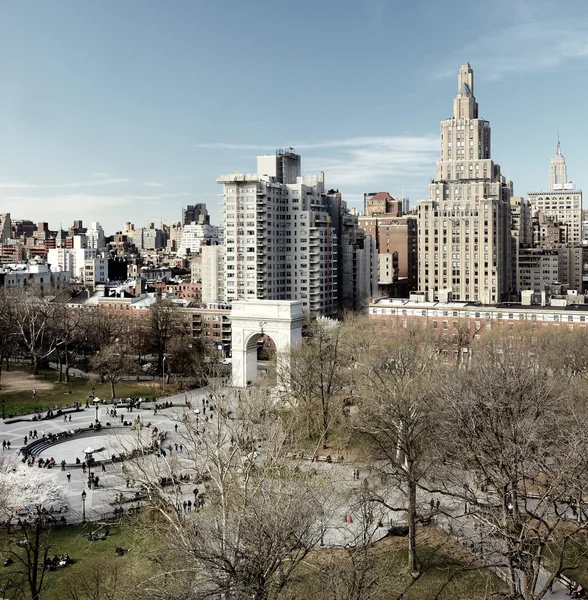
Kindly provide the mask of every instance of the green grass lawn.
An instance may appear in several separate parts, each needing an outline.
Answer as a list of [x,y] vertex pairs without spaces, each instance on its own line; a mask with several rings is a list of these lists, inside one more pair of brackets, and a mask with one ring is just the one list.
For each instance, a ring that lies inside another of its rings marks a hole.
[[363,589],[367,596],[375,600],[425,600],[429,599],[444,600],[484,600],[503,590],[503,582],[488,569],[481,566],[474,568],[465,563],[442,553],[435,552],[430,548],[421,546],[417,552],[423,565],[422,574],[414,576],[406,572],[407,550],[389,550],[382,552],[375,551],[373,563],[369,562],[369,569],[362,573],[362,562],[345,557],[345,550],[325,551],[331,554],[330,558],[320,558],[315,554],[300,567],[296,580],[288,589],[295,594],[295,598],[319,598],[327,600],[349,597],[353,590]]
[[[30,371],[18,369],[18,373],[27,378],[27,389],[19,391],[12,391],[6,390],[0,392],[0,401],[4,399],[5,405],[4,409],[6,416],[10,414],[19,415],[37,411],[42,412],[57,405],[61,407],[70,406],[76,401],[84,404],[91,394],[94,387],[97,398],[110,400],[111,396],[110,383],[102,384],[96,379],[72,378],[70,383],[57,382],[58,375],[56,371],[43,371],[40,375],[33,377]],[[149,398],[161,395],[161,391],[158,387],[157,382],[141,382],[124,380],[115,384],[115,393],[118,398],[125,398],[129,396],[141,396]],[[16,371],[11,369],[10,374],[12,378]],[[36,389],[36,396],[33,398],[32,389]],[[48,389],[43,389],[47,383],[51,383]]]
[[[79,598],[108,598],[112,596],[95,596],[98,588],[119,590],[113,598],[131,597],[131,589],[141,580],[154,573],[156,568],[147,556],[153,544],[153,540],[145,535],[144,530],[136,525],[135,520],[127,520],[116,524],[108,524],[110,535],[106,540],[88,541],[88,533],[92,531],[104,531],[104,524],[91,524],[76,526],[55,527],[47,534],[50,545],[49,558],[61,554],[68,554],[74,563],[70,566],[46,573],[45,578],[46,589],[42,596],[43,600],[60,600],[77,597],[71,594],[75,590]],[[18,584],[22,577],[23,567],[15,560],[14,564],[8,567],[0,567],[0,587],[10,579],[14,582],[14,586],[6,593],[9,598],[23,586],[26,591],[26,584]],[[7,557],[15,557],[10,553],[10,549],[24,555],[24,551],[16,546],[16,542],[23,538],[23,534],[17,531],[9,535],[3,530],[0,534],[0,556],[3,564]],[[115,551],[118,546],[131,550],[123,556],[118,556]],[[22,597],[30,597],[30,592],[25,592]]]
[[[90,531],[104,531],[105,523],[52,528],[48,534],[51,547],[49,555],[68,554],[74,562],[71,566],[47,573],[43,600],[84,599],[140,599],[140,583],[161,573],[159,561],[154,561],[151,553],[160,543],[150,530],[135,518],[109,524],[110,537],[103,541],[88,541],[87,536]],[[465,551],[454,542],[442,540],[442,547],[438,546],[440,533],[435,533],[419,546],[419,556],[424,567],[424,574],[415,580],[406,571],[406,538],[387,538],[374,546],[367,580],[375,581],[373,600],[387,600],[401,597],[407,600],[426,600],[431,597],[440,600],[482,600],[501,589],[501,582],[489,571],[472,562]],[[313,552],[299,568],[294,581],[283,593],[283,597],[334,599],[346,596],[352,583],[354,569],[345,550],[320,549]],[[3,563],[10,554],[9,549],[20,551],[15,543],[23,538],[22,532],[7,533],[0,531],[0,558]],[[8,567],[0,567],[0,587],[10,578],[16,583],[19,579],[19,569],[16,563]],[[118,546],[131,549],[125,556],[118,556],[115,551]],[[7,597],[19,597],[18,595],[7,593]]]

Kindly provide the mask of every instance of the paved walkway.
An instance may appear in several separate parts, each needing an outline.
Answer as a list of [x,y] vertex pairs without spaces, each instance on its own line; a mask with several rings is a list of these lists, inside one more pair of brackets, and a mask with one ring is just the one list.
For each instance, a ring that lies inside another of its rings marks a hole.
[[[113,435],[107,434],[108,428],[104,426],[103,433],[90,437],[73,438],[41,452],[43,458],[54,458],[57,464],[51,471],[62,488],[69,507],[67,522],[81,522],[85,506],[86,519],[98,520],[112,517],[115,506],[112,502],[121,492],[127,500],[131,500],[137,490],[126,487],[126,479],[122,473],[122,463],[107,464],[105,473],[99,466],[96,473],[100,480],[98,489],[88,489],[88,473],[84,474],[81,467],[62,471],[59,465],[64,458],[67,463],[75,463],[75,458],[85,459],[84,450],[90,447],[94,449],[105,448],[94,456],[97,460],[108,459],[123,448],[128,451],[137,446],[130,427],[123,429],[116,427]],[[46,434],[52,434],[89,427],[94,422],[97,413],[94,406],[70,413],[73,420],[65,422],[59,417],[49,420],[34,421],[30,420],[10,423],[0,420],[0,444],[3,440],[10,441],[12,448],[0,451],[3,459],[13,467],[22,470],[39,468],[35,466],[29,467],[22,462],[19,452],[30,432],[36,430],[39,438]],[[117,418],[109,417],[106,411],[114,408],[112,404],[98,405],[98,418],[103,424],[110,422],[120,426],[120,414],[131,422],[138,414],[144,423],[170,432],[172,443],[178,410],[183,411],[186,400],[197,406],[208,393],[208,389],[199,389],[157,400],[157,403],[171,402],[178,407],[160,410],[155,414],[151,403],[144,403],[142,408],[127,412],[125,408],[118,409]],[[132,502],[125,502],[124,507],[134,506]],[[85,504],[82,500],[82,491],[86,492]],[[67,472],[71,473],[71,481],[67,480]],[[144,432],[148,435],[148,431],[145,427]]]
[[[88,473],[84,474],[81,468],[70,468],[63,472],[59,466],[61,459],[73,464],[78,457],[82,462],[86,448],[103,449],[94,456],[97,460],[108,459],[123,448],[128,451],[147,440],[151,429],[143,428],[144,435],[141,441],[130,427],[120,428],[120,419],[131,421],[139,415],[144,423],[168,432],[168,444],[183,443],[181,436],[176,436],[174,429],[176,422],[181,427],[180,417],[188,400],[194,408],[201,408],[202,399],[208,396],[209,390],[205,388],[184,393],[158,400],[157,404],[170,401],[178,407],[154,411],[153,403],[147,403],[129,413],[125,408],[118,408],[117,418],[106,413],[115,405],[97,405],[98,418],[103,424],[110,422],[118,427],[109,430],[107,426],[100,435],[72,439],[43,451],[42,458],[55,458],[57,465],[51,472],[63,490],[69,508],[67,522],[82,522],[85,513],[86,520],[97,520],[111,518],[115,507],[122,505],[127,510],[140,504],[135,498],[139,490],[129,487],[122,471],[122,463],[106,463],[104,472],[99,466],[95,473],[100,479],[100,487],[88,489]],[[325,546],[338,547],[357,544],[366,533],[371,542],[384,537],[390,524],[402,524],[401,513],[376,508],[365,528],[362,522],[362,513],[355,500],[364,483],[366,471],[361,464],[359,480],[354,475],[355,465],[319,462],[315,463],[308,462],[307,467],[323,474],[335,483],[335,493],[329,504],[332,513],[326,516],[322,542]],[[73,420],[65,422],[60,417],[45,421],[25,421],[9,424],[0,420],[0,440],[11,441],[11,449],[2,451],[2,456],[20,470],[37,469],[25,465],[17,455],[30,431],[36,429],[38,436],[89,427],[96,419],[96,409],[92,406],[70,414]],[[497,543],[481,537],[479,525],[471,515],[464,515],[464,505],[447,497],[433,496],[433,501],[440,500],[440,511],[435,511],[437,522],[444,527],[467,548],[484,557],[490,564],[500,555]],[[557,581],[553,587],[553,593],[546,597],[560,600],[569,597],[564,586]],[[431,496],[419,492],[419,501],[424,515],[428,513]],[[183,496],[179,499],[192,499],[193,484],[185,484],[182,488]],[[400,491],[396,499],[387,490],[391,505],[401,506]],[[544,585],[548,574],[542,573],[539,584]],[[122,494],[123,504],[115,502]],[[374,481],[370,477],[370,487],[374,488]],[[71,481],[67,480],[67,472],[71,473]],[[86,493],[85,502],[82,498],[82,491]]]

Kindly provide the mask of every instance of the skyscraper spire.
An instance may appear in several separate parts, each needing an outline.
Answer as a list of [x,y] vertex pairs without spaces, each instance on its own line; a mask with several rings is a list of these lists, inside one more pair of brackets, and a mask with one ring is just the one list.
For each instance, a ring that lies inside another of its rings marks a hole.
[[569,183],[567,177],[567,168],[564,156],[561,152],[560,140],[559,135],[559,129],[557,132],[556,154],[552,159],[550,163],[549,190],[558,190],[565,189],[567,184]]
[[478,106],[474,96],[474,77],[473,70],[468,62],[460,67],[458,75],[458,93],[454,101],[454,118],[459,119],[470,119],[478,117]]

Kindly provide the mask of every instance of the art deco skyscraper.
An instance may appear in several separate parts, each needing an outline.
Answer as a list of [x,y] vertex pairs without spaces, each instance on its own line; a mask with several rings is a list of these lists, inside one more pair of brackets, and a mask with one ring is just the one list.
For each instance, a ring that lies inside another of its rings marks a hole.
[[451,290],[454,299],[494,304],[506,298],[511,288],[511,217],[510,198],[512,194],[512,183],[501,174],[500,167],[491,160],[491,134],[489,122],[478,117],[478,105],[474,95],[474,73],[469,63],[461,66],[458,77],[458,92],[453,105],[453,116],[441,122],[441,150],[436,179],[430,184],[429,199],[418,203],[419,275],[419,290],[427,292],[430,299],[435,298],[440,290]]

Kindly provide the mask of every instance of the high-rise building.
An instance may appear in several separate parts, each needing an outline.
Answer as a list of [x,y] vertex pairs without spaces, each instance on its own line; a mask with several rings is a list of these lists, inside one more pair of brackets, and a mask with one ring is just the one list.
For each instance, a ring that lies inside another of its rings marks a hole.
[[92,222],[90,229],[88,229],[86,233],[87,241],[87,247],[99,251],[105,249],[106,245],[104,231],[101,225],[97,222]]
[[214,225],[192,222],[183,226],[182,234],[180,244],[178,251],[178,255],[183,257],[189,254],[193,255],[198,253],[203,245],[210,243],[217,243],[222,240],[222,228]]
[[185,225],[193,223],[198,223],[204,225],[210,223],[210,218],[205,203],[200,203],[193,205],[189,205],[185,208],[182,209],[182,224]]
[[379,192],[368,199],[365,206],[366,216],[359,217],[359,226],[375,239],[378,255],[378,285],[380,293],[384,295],[404,297],[418,288],[417,229],[417,220],[415,215],[403,215],[403,202],[395,199],[387,192]]
[[329,190],[326,196],[327,210],[331,218],[331,222],[336,233],[337,251],[338,308],[342,310],[360,310],[367,299],[373,298],[377,293],[378,271],[377,248],[375,238],[367,234],[359,225],[359,219],[358,215],[349,210],[339,190]]
[[568,233],[565,243],[578,244],[582,242],[582,190],[575,190],[573,182],[568,181],[566,161],[561,151],[560,141],[558,136],[555,155],[551,160],[549,170],[549,187],[545,190],[529,193],[529,200],[534,211],[540,211],[546,216],[552,218],[555,223],[566,225]]
[[201,263],[200,267],[202,288],[202,301],[205,305],[217,302],[219,298],[226,298],[226,292],[225,288],[226,282],[224,267],[225,267],[225,259],[226,249],[225,245],[214,244],[201,246]]
[[[258,157],[256,175],[233,174],[220,177],[218,181],[223,184],[226,257],[225,262],[225,283],[226,297],[218,300],[251,299],[300,300],[314,314],[331,315],[338,311],[343,300],[356,306],[373,292],[374,268],[375,259],[372,239],[357,230],[357,220],[347,208],[337,191],[326,192],[323,173],[313,176],[301,176],[301,159],[290,149],[278,150],[275,155]],[[344,293],[340,295],[339,260],[343,261],[342,269],[349,277]]]
[[12,238],[12,225],[10,213],[0,213],[0,243],[5,243]]
[[433,299],[442,291],[452,291],[452,298],[493,304],[507,298],[512,286],[511,239],[511,207],[512,183],[501,174],[500,167],[491,160],[490,123],[478,117],[478,104],[474,95],[474,73],[469,63],[461,66],[458,77],[458,92],[453,105],[453,116],[441,122],[441,150],[436,179],[429,186],[429,199],[418,202],[419,289]]

